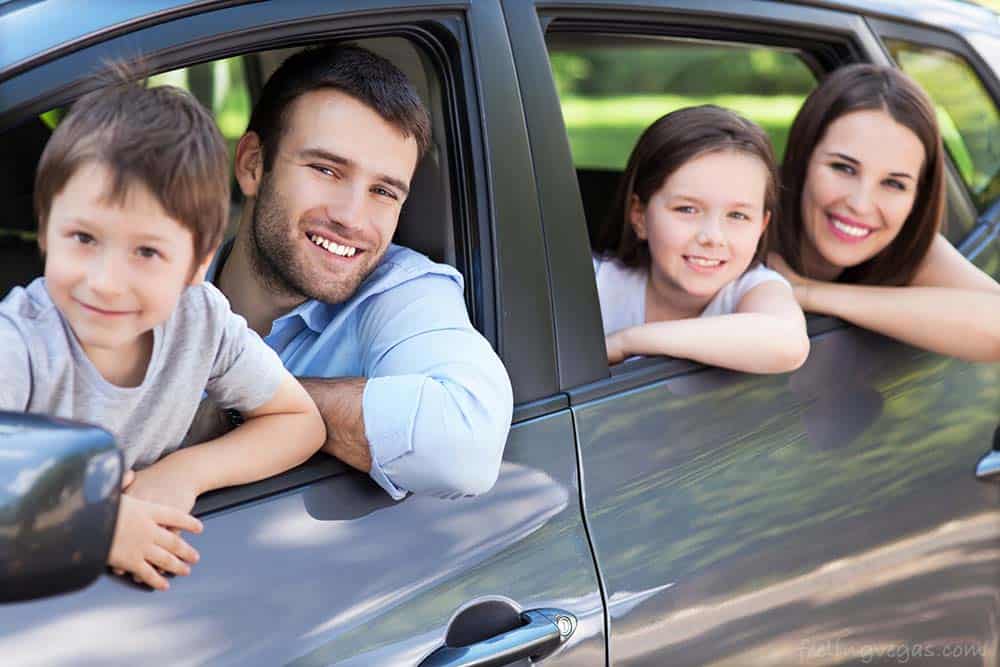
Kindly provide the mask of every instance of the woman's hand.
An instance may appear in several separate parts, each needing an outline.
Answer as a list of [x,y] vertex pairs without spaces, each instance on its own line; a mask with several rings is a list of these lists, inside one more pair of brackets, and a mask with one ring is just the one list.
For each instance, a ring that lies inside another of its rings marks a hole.
[[806,311],[811,310],[808,297],[811,286],[815,285],[817,281],[806,278],[795,272],[779,254],[772,252],[767,255],[767,266],[780,274],[788,280],[792,287],[795,298],[801,308]]

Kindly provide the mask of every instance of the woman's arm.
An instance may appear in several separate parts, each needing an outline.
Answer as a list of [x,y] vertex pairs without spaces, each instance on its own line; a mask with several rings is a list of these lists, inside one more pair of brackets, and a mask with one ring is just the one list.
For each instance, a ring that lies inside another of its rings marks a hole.
[[753,288],[742,298],[735,313],[717,316],[649,323],[613,333],[606,338],[609,362],[617,363],[632,355],[665,355],[689,359],[710,365],[751,373],[780,373],[792,371],[803,364],[809,352],[809,342],[803,315],[788,286],[778,281],[767,281]]
[[921,348],[970,361],[1000,361],[1000,285],[961,255],[944,237],[938,236],[935,240],[924,262],[910,285],[905,287],[881,287],[831,283],[806,279],[792,272],[781,258],[772,254],[767,264],[780,272],[794,284],[796,297],[804,310],[834,316]]

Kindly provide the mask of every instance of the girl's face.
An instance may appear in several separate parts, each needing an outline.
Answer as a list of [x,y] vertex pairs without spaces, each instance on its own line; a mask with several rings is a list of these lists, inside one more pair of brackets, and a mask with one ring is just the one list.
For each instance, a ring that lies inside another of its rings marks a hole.
[[897,236],[910,213],[915,200],[919,176],[925,157],[923,145],[915,133],[881,110],[866,110],[845,114],[831,123],[810,157],[801,201],[804,238],[803,256],[807,275],[832,280],[846,268],[863,263],[887,247]]
[[634,195],[630,213],[630,221],[638,237],[647,241],[652,259],[651,278],[654,286],[679,291],[708,302],[723,286],[739,277],[749,266],[770,216],[763,210],[769,173],[761,160],[743,152],[728,150],[704,154],[688,161],[670,175],[644,206]]

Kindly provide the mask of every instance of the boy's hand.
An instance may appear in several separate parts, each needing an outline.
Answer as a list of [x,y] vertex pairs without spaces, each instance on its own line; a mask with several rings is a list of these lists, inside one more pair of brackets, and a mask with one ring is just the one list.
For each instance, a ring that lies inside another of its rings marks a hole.
[[125,493],[139,499],[175,508],[186,513],[191,511],[200,492],[194,477],[194,471],[183,465],[182,457],[175,452],[152,465],[135,473],[134,478],[125,489]]
[[203,525],[196,518],[173,508],[122,495],[112,544],[108,559],[109,566],[116,571],[130,571],[136,580],[159,590],[167,590],[170,584],[157,570],[178,575],[190,574],[190,565],[198,561],[199,553],[171,529],[200,533]]

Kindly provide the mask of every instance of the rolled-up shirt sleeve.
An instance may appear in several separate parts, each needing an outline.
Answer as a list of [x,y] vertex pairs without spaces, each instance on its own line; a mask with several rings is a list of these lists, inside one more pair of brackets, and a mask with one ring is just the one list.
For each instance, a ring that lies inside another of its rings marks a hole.
[[448,497],[480,494],[490,489],[497,479],[512,414],[512,390],[506,370],[488,342],[470,325],[460,285],[447,276],[431,275],[399,286],[371,302],[359,323],[361,339],[371,341],[365,352],[364,367],[367,381],[363,397],[364,424],[372,455],[371,477],[397,500],[409,492]]

